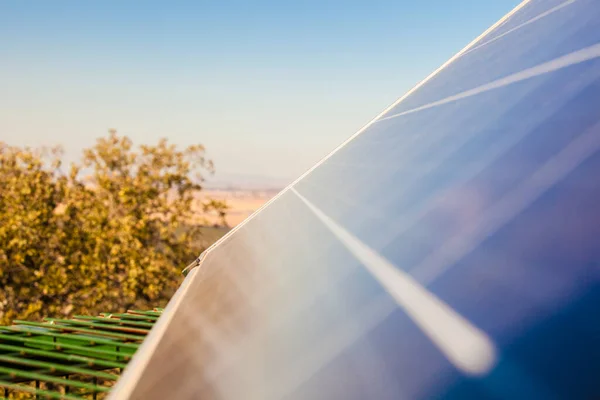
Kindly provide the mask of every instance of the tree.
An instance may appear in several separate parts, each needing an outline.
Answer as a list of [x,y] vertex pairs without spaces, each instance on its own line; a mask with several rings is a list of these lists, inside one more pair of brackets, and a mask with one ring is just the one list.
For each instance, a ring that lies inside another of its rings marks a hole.
[[47,315],[69,315],[75,313],[96,313],[100,311],[120,311],[133,307],[164,306],[181,281],[180,270],[201,252],[203,246],[199,241],[203,227],[196,223],[198,210],[194,207],[205,174],[214,172],[212,162],[205,158],[205,149],[198,144],[181,150],[164,139],[154,146],[143,145],[134,150],[131,140],[111,130],[107,137],[100,138],[92,148],[85,150],[82,161],[69,167],[68,173],[62,171],[61,152],[57,149],[34,149],[13,147],[0,143],[0,269],[0,315],[0,322],[6,323],[15,318],[37,318]]
[[213,212],[217,214],[219,222],[221,226],[228,227],[228,224],[226,219],[227,213],[230,208],[228,204],[222,200],[210,199],[203,204],[203,210],[205,213],[209,213]]

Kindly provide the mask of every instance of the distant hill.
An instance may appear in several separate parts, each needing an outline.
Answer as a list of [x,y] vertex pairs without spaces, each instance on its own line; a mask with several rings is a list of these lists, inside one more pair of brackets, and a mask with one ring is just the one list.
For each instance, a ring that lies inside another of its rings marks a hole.
[[258,175],[246,174],[220,173],[218,171],[215,176],[207,178],[204,184],[204,188],[211,190],[244,191],[278,191],[282,189],[292,182],[294,178],[272,177]]

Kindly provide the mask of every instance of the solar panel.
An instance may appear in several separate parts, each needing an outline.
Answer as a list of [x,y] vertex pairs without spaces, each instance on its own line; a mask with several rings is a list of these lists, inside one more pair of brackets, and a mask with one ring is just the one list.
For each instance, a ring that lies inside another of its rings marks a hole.
[[600,4],[595,0],[525,1],[202,256],[201,266],[193,269],[114,391],[113,398],[252,399],[591,398],[600,396],[600,316],[600,211],[600,112]]

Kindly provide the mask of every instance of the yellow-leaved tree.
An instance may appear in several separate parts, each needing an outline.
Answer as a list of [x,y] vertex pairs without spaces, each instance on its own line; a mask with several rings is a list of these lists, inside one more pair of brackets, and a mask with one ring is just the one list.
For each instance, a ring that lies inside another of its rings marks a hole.
[[66,316],[77,313],[119,312],[131,307],[146,308],[164,306],[181,281],[181,269],[196,257],[208,243],[202,240],[203,225],[199,224],[197,201],[204,175],[213,172],[212,162],[205,158],[205,149],[198,144],[181,150],[164,139],[155,145],[134,147],[128,138],[111,131],[107,137],[99,139],[93,147],[84,151],[83,160],[66,168],[61,162],[62,154],[58,149],[33,149],[0,144],[0,323],[7,323],[16,318],[38,318],[49,315]]

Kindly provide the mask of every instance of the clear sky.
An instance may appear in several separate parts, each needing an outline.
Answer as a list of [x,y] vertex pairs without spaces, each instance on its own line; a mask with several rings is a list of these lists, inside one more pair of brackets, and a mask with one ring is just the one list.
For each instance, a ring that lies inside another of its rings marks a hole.
[[324,1],[111,1],[0,1],[0,140],[17,145],[63,145],[72,159],[112,127],[139,143],[152,143],[163,136],[178,144],[204,143],[221,176],[235,173],[294,179],[520,2],[515,0],[466,0]]

